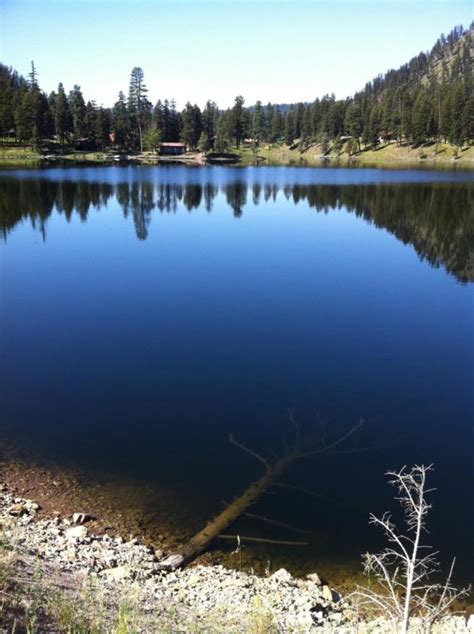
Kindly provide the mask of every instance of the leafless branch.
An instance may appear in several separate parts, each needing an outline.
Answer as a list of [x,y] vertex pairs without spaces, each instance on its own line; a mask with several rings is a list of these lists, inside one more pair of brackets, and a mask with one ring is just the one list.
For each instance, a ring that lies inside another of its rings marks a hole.
[[326,445],[303,452],[298,454],[297,458],[301,458],[316,455],[321,453],[326,452],[343,443],[347,439],[355,433],[363,425],[363,421],[362,417],[356,425],[355,425],[344,434],[330,444]]
[[451,582],[455,560],[453,560],[448,576],[444,584],[431,583],[430,576],[439,569],[436,552],[429,552],[421,557],[421,552],[432,547],[421,544],[421,534],[426,531],[426,518],[431,506],[426,499],[426,495],[434,490],[426,488],[427,473],[432,470],[432,465],[425,467],[416,465],[408,471],[406,465],[398,471],[387,472],[390,484],[396,487],[400,495],[396,499],[401,503],[408,535],[401,533],[391,519],[391,514],[385,513],[380,519],[371,513],[370,523],[381,527],[392,546],[385,548],[381,553],[364,555],[364,572],[368,575],[373,575],[380,585],[382,591],[378,592],[361,587],[352,595],[364,603],[370,603],[397,623],[397,631],[407,634],[411,617],[417,615],[428,628],[445,613],[454,601],[469,594],[470,588],[456,589]]
[[264,464],[265,468],[268,473],[271,472],[271,467],[267,460],[257,453],[243,444],[236,441],[231,433],[229,437],[230,442],[237,447],[253,456],[255,458]]

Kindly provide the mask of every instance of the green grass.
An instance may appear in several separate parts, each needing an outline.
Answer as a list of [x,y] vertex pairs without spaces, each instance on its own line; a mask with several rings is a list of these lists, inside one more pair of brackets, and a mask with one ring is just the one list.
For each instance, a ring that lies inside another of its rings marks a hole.
[[7,146],[0,146],[0,163],[4,163],[8,164],[13,163],[36,162],[41,161],[41,154],[32,148],[27,147],[13,146],[15,147]]
[[[442,165],[460,165],[474,168],[474,146],[465,147],[461,152],[455,147],[445,143],[424,145],[423,147],[399,146],[394,142],[375,149],[364,149],[350,158],[344,146],[338,154],[330,147],[328,154],[322,159],[322,149],[320,145],[315,144],[302,153],[298,149],[290,150],[288,146],[282,144],[262,145],[256,154],[262,160],[262,164],[277,165],[298,165],[319,166],[325,163],[344,165],[373,165],[377,166],[403,164],[414,166],[423,163]],[[233,151],[240,156],[242,164],[250,165],[255,163],[255,153],[249,148],[241,148]]]

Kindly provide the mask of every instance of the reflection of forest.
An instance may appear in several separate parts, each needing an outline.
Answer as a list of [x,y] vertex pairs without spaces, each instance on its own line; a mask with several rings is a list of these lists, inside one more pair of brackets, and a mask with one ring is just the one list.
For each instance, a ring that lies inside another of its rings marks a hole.
[[115,197],[125,216],[133,219],[137,236],[141,240],[146,240],[152,211],[175,212],[181,204],[189,211],[200,208],[211,211],[215,197],[221,192],[236,218],[240,217],[249,197],[255,206],[261,201],[275,201],[280,191],[295,203],[305,201],[312,209],[322,212],[343,208],[392,233],[400,240],[413,246],[420,257],[436,267],[443,266],[461,282],[474,281],[474,234],[473,185],[466,183],[347,185],[289,185],[282,188],[275,184],[255,183],[249,187],[245,180],[234,180],[220,187],[211,183],[197,184],[154,183],[147,181],[115,184],[80,181],[51,181],[44,179],[12,179],[2,178],[1,182],[0,221],[4,238],[22,219],[27,219],[46,236],[45,222],[53,211],[63,214],[68,221],[74,213],[85,221],[91,208],[98,210],[106,206],[109,199]]

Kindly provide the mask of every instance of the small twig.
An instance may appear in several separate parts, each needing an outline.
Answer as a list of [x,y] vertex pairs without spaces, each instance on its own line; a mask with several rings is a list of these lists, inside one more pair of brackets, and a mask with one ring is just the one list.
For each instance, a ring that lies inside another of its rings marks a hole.
[[254,451],[250,449],[241,443],[237,442],[234,438],[232,434],[230,434],[229,437],[230,442],[244,451],[248,453],[258,460],[264,464],[267,472],[271,472],[271,467],[267,460],[260,455]]
[[[240,541],[248,541],[260,543],[265,543],[282,545],[299,546],[305,546],[309,545],[309,542],[295,541],[291,541],[277,540],[245,536],[239,535]],[[216,537],[223,540],[231,540],[235,541],[238,537],[235,535],[224,535],[220,534]]]
[[301,458],[310,456],[326,452],[344,442],[348,438],[354,434],[363,424],[363,418],[361,418],[359,422],[350,429],[347,433],[340,437],[332,443],[328,445],[304,452],[297,455],[297,458]]
[[304,534],[310,534],[312,531],[305,530],[286,523],[259,515],[251,513],[244,513],[244,516],[262,521],[266,523],[282,527],[297,533]]

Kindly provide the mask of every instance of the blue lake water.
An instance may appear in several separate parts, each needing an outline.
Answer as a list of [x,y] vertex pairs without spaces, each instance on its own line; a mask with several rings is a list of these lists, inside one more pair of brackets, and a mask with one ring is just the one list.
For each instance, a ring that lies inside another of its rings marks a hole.
[[[449,557],[458,554],[460,575],[469,576],[473,528],[472,519],[473,379],[474,183],[472,173],[405,170],[282,168],[190,168],[172,166],[12,170],[0,172],[1,279],[0,380],[1,423],[5,434],[59,464],[73,465],[112,480],[125,478],[171,494],[168,509],[146,507],[144,514],[159,527],[160,512],[175,517],[181,533],[189,535],[260,473],[259,464],[228,443],[229,433],[264,454],[281,451],[281,438],[289,433],[288,410],[293,412],[307,438],[335,437],[363,417],[366,424],[341,454],[301,460],[289,473],[285,482],[317,492],[313,499],[296,491],[274,491],[254,507],[254,512],[313,530],[325,538],[303,552],[275,550],[264,557],[287,558],[296,567],[316,568],[320,558],[354,558],[377,543],[367,515],[393,507],[384,471],[416,462],[435,463],[431,540]],[[269,534],[268,528],[246,520],[234,529],[245,534]]]

